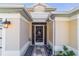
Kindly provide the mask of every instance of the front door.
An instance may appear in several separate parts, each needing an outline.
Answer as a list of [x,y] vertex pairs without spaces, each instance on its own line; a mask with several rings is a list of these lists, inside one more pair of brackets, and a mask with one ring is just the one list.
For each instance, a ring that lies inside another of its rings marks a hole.
[[45,24],[34,24],[32,27],[32,36],[33,40],[32,38],[32,43],[36,45],[42,45],[46,44],[46,28]]
[[44,43],[44,26],[42,25],[36,25],[35,28],[35,32],[34,37],[36,46],[37,45],[41,45],[39,44],[43,45]]

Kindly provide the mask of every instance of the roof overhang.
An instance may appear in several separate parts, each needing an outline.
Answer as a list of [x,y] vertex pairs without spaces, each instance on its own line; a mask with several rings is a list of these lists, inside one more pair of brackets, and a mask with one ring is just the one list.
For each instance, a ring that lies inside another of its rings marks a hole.
[[26,9],[25,9],[23,4],[0,4],[0,13],[19,13],[25,17],[28,21],[32,21],[32,19],[30,15],[30,13],[28,13]]
[[53,11],[50,13],[56,15],[61,16],[59,15],[64,16],[71,16],[75,14],[79,14],[79,8],[75,8],[69,11],[61,11],[63,12],[59,11],[54,11],[53,13]]

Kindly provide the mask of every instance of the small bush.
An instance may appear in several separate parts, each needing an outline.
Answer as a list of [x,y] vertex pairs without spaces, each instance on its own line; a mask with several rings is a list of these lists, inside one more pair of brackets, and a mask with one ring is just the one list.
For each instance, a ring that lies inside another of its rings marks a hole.
[[58,51],[56,55],[57,56],[75,56],[76,54],[71,50],[70,50],[65,46],[63,46],[63,51]]

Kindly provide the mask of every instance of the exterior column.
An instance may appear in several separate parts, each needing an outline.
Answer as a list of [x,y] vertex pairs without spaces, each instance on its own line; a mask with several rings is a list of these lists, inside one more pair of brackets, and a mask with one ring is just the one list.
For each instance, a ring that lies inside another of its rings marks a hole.
[[51,14],[49,18],[50,21],[51,19],[52,25],[52,35],[53,33],[52,38],[53,36],[52,41],[52,48],[53,52],[52,50],[53,55],[55,55],[55,15],[53,14]]
[[79,18],[77,21],[77,46],[78,48],[77,47],[78,54],[79,56]]
[[53,25],[52,23],[53,26],[52,29],[53,27],[52,31],[53,33],[53,37],[52,42],[53,40],[52,45],[53,51],[53,55],[55,55],[55,20],[52,20]]

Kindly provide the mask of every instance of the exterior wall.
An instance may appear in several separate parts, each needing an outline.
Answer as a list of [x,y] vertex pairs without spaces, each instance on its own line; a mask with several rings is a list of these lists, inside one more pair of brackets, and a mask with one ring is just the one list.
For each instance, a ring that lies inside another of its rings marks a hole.
[[60,16],[62,17],[55,17],[55,50],[62,50],[63,45],[68,45],[69,43],[69,20],[71,20],[67,17],[64,17]]
[[6,32],[5,43],[5,47],[4,45],[5,48],[5,52],[4,50],[5,54],[3,55],[19,55],[19,36],[20,32],[19,28],[20,30],[19,26],[20,28],[19,22],[19,18],[9,18],[8,21],[9,19],[14,26],[12,27],[10,27],[5,30],[6,31],[5,34]]
[[2,37],[2,55],[19,55],[19,33],[20,35],[19,28],[19,22],[20,14],[18,13],[0,13],[0,18],[4,19],[4,22],[7,17],[7,21],[8,19],[11,23],[12,24],[8,27],[10,28],[3,28],[2,35],[3,39]]
[[19,28],[20,30],[19,25],[20,27],[19,22],[19,18],[9,18],[8,21],[9,19],[14,26],[10,28],[7,28],[6,31],[6,35],[5,48],[6,51],[9,50],[7,51],[11,50],[9,51],[15,50],[19,50],[19,36],[20,32]]
[[55,39],[56,45],[60,46],[58,45],[62,46],[60,45],[64,45],[68,44],[69,36],[69,22],[67,21],[56,21],[56,41]]
[[11,56],[24,55],[24,54],[26,51],[29,44],[29,40],[28,42],[29,36],[29,21],[28,23],[27,19],[24,18],[21,14],[17,13],[9,13],[11,14],[5,13],[0,13],[0,18],[6,19],[7,17],[7,21],[8,19],[11,23],[12,24],[8,27],[10,28],[4,28],[4,32],[3,35],[5,34],[5,36],[2,41],[3,42],[2,45],[3,45],[2,52],[3,55]]
[[51,21],[49,22],[47,22],[47,39],[50,44],[52,44],[53,40],[53,22]]
[[69,30],[70,34],[69,44],[72,48],[77,49],[78,48],[77,45],[77,20],[73,20],[69,22],[70,27],[69,25],[70,31]]
[[30,22],[29,25],[29,38],[31,42],[32,40],[32,22]]
[[47,40],[50,41],[49,38],[49,23],[47,21]]
[[29,23],[23,20],[27,20],[25,18],[21,16],[20,23],[20,48],[21,48],[26,44],[24,43],[28,42],[29,36]]
[[[76,53],[76,55],[78,55],[78,21],[77,21],[77,17],[74,17],[74,16],[70,18],[67,17],[59,17],[55,19],[56,21],[55,21],[56,23],[55,23],[56,28],[55,28],[56,30],[55,31],[56,33],[55,33],[55,50],[62,50],[62,45],[66,45],[70,50],[73,50]],[[74,18],[73,18],[74,17]]]
[[28,19],[26,19],[22,16],[21,15],[20,22],[20,45],[21,55],[24,55],[26,51],[29,44],[29,22],[26,20]]

